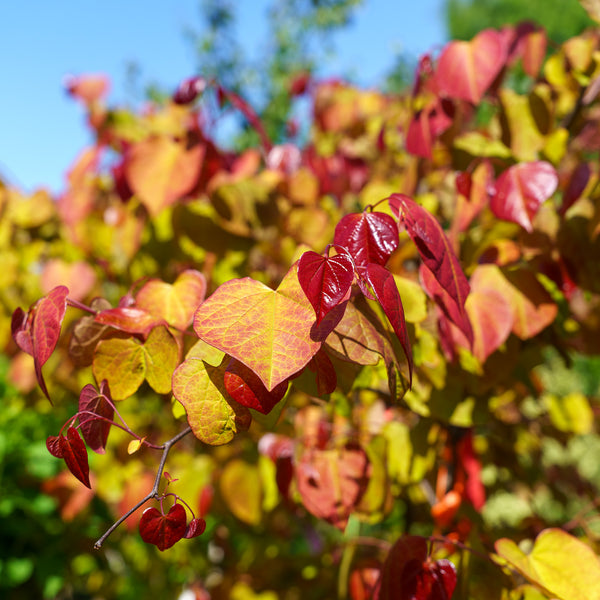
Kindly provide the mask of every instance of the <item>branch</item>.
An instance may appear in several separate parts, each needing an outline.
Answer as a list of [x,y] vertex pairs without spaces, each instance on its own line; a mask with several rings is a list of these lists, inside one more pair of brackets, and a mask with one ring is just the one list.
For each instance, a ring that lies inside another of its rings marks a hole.
[[94,545],[94,549],[100,549],[104,542],[115,529],[132,514],[140,508],[145,503],[153,498],[159,499],[159,486],[162,475],[169,452],[172,446],[178,442],[184,437],[191,432],[191,427],[188,426],[174,437],[166,442],[160,447],[163,451],[152,490],[141,500],[123,515],[98,539]]

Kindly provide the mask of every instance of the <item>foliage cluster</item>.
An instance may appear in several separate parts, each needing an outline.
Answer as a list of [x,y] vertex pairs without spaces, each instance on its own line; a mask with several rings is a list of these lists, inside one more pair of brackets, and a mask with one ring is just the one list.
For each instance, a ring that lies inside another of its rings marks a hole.
[[[124,582],[101,576],[100,562],[128,576],[136,562],[150,568],[162,550],[163,569],[150,569],[153,594],[177,582],[201,598],[504,598],[591,598],[600,588],[600,534],[595,517],[600,486],[597,378],[577,375],[596,363],[600,308],[600,197],[598,193],[600,33],[594,29],[566,42],[546,60],[546,36],[543,30],[527,26],[484,31],[469,42],[450,42],[437,57],[422,57],[411,93],[397,96],[329,81],[305,81],[291,92],[312,98],[311,138],[305,147],[274,144],[250,104],[217,81],[194,78],[183,83],[170,101],[135,113],[105,104],[107,83],[101,76],[72,79],[69,92],[86,106],[94,140],[69,171],[67,190],[55,203],[43,190],[27,197],[8,187],[0,195],[1,342],[11,359],[8,380],[30,398],[30,408],[52,414],[35,396],[36,382],[64,417],[45,440],[49,453],[64,460],[72,475],[43,466],[44,490],[55,499],[65,519],[95,527],[103,554],[78,560],[88,594],[129,596]],[[261,144],[238,154],[222,150],[208,133],[224,113],[239,110],[256,132]],[[16,585],[28,585],[33,566],[1,556]],[[527,74],[526,89],[513,90],[505,83],[516,66]],[[52,506],[45,501],[20,517],[48,519]],[[7,511],[25,511],[16,490],[0,504]]]

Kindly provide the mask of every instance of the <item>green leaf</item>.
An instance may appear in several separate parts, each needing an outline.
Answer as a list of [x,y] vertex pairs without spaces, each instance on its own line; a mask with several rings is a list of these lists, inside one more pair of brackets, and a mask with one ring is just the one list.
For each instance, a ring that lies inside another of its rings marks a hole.
[[173,373],[179,362],[179,352],[177,344],[175,340],[165,327],[161,326],[153,329],[143,346],[145,363],[145,373],[147,381],[154,391],[161,394],[168,394],[171,390],[171,380]]
[[198,358],[187,358],[175,371],[173,375],[173,393],[175,397],[185,408],[189,424],[195,436],[204,443],[212,445],[221,445],[230,442],[237,432],[245,430],[250,426],[251,418],[249,410],[229,398],[224,385],[224,376],[227,359],[219,366],[215,367]]

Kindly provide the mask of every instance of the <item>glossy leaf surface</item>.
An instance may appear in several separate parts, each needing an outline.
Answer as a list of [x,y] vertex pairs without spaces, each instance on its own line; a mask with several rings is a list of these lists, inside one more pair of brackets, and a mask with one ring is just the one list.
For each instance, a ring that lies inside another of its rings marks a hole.
[[[107,382],[103,380],[98,391],[92,384],[88,384],[81,390],[78,409],[80,413],[94,413],[92,414],[79,414],[80,427],[83,438],[90,449],[100,454],[104,454],[107,441],[111,426],[110,422],[113,418],[114,413],[114,409],[111,402],[110,393]],[[103,419],[95,419],[93,415],[97,415]]]
[[361,213],[348,214],[339,221],[336,227],[334,237],[334,244],[346,248],[352,257],[358,269],[363,269],[370,263],[384,265],[398,245],[398,233],[397,226],[393,218],[386,213],[365,211]]
[[341,253],[332,257],[320,255],[312,251],[307,251],[301,257],[298,264],[298,279],[303,290],[314,309],[317,316],[317,323],[321,322],[323,318],[330,310],[341,302],[347,294],[354,278],[352,259],[345,253]]

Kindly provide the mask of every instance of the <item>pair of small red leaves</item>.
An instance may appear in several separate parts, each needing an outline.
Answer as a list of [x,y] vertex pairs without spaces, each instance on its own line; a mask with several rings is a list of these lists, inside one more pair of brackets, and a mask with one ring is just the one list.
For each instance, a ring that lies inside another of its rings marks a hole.
[[15,310],[12,316],[11,327],[12,337],[20,349],[33,357],[36,376],[41,389],[46,397],[50,400],[49,394],[42,373],[42,368],[54,350],[59,339],[61,326],[66,311],[68,290],[65,286],[58,286],[52,290],[25,313],[20,307]]
[[384,266],[398,245],[398,229],[396,221],[390,216],[384,213],[367,211],[348,215],[342,218],[336,227],[333,248],[339,253],[333,257],[320,255],[311,251],[303,253],[298,264],[298,278],[301,286],[316,313],[318,325],[336,307],[348,299],[351,286],[356,276],[366,296],[371,297],[366,285],[370,286],[377,300],[381,305],[393,328],[405,352],[409,366],[410,379],[412,376],[412,352],[406,329],[403,307],[393,276]]
[[190,539],[199,536],[205,531],[206,523],[203,518],[193,518],[188,525],[186,512],[181,504],[174,504],[166,514],[161,513],[158,509],[151,507],[147,508],[142,514],[139,525],[139,529],[142,539],[146,542],[157,546],[161,552],[171,547],[182,538]]
[[445,559],[435,561],[428,556],[426,539],[419,536],[404,536],[396,541],[390,551],[381,571],[381,576],[374,596],[374,600],[450,600],[457,582],[456,570],[453,564]]

